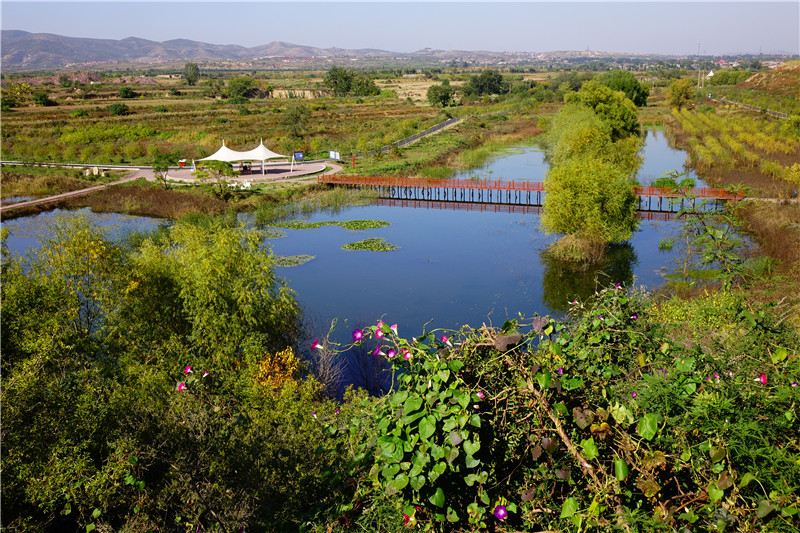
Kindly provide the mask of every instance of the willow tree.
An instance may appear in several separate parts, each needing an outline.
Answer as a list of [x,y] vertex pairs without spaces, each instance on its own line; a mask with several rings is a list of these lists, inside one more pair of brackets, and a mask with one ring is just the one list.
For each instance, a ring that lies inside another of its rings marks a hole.
[[[546,232],[563,234],[562,238],[551,247],[552,256],[570,261],[593,262],[600,259],[608,244],[623,242],[630,239],[636,226],[636,198],[633,192],[632,178],[641,161],[638,154],[641,143],[632,133],[635,124],[635,106],[623,94],[592,82],[587,82],[571,101],[555,115],[547,139],[550,168],[545,179],[546,198],[541,221]],[[631,121],[631,108],[634,113]]]

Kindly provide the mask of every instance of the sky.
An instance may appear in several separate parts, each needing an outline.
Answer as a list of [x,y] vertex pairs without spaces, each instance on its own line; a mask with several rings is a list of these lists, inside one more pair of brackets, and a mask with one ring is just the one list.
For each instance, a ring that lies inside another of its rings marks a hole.
[[83,2],[26,0],[22,2],[0,0],[1,28],[85,38],[122,39],[130,36],[159,41],[181,38],[215,44],[232,44],[250,47],[281,41],[313,47],[354,49],[369,48],[405,53],[423,49],[537,52],[575,50],[674,55],[713,55],[770,53],[800,54],[800,1],[756,2],[737,1],[687,2],[628,1],[620,2],[560,2],[522,1],[498,3],[453,1],[441,2],[380,1],[342,2],[281,2],[141,1],[134,2],[112,1]]

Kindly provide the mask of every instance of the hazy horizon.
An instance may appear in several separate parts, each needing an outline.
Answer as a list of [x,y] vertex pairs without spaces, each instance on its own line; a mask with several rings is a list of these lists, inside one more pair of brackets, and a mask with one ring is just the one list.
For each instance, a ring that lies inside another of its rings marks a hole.
[[187,1],[169,2],[41,2],[2,2],[2,28],[83,38],[118,39],[133,37],[162,42],[180,38],[220,45],[260,46],[276,41],[321,48],[374,49],[404,53],[425,49],[507,52],[538,52],[580,50],[640,54],[682,55],[800,54],[800,1],[757,2],[518,2],[496,3],[468,2],[302,2],[242,2],[230,3]]

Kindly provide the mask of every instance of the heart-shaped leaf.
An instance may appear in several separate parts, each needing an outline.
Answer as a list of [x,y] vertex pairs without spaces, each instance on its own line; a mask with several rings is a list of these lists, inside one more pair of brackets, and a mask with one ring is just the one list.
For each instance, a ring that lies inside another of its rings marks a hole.
[[463,447],[465,452],[469,455],[475,455],[480,449],[480,441],[472,441],[468,440],[464,442]]
[[445,496],[442,488],[440,486],[434,494],[429,498],[429,502],[433,505],[440,508],[444,506],[445,500]]
[[397,475],[391,482],[391,484],[395,490],[399,492],[403,489],[408,485],[410,480],[408,475],[403,472]]

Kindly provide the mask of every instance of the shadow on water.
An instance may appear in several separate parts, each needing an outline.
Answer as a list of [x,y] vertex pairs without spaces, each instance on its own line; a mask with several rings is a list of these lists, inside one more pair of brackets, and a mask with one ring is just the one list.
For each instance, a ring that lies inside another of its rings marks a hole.
[[639,262],[634,248],[628,243],[611,246],[607,251],[604,258],[599,264],[586,268],[554,259],[543,251],[540,255],[540,261],[544,268],[542,278],[543,301],[548,308],[559,313],[567,313],[570,301],[587,299],[598,290],[611,284],[621,283],[627,286],[631,286],[634,278],[634,268]]

